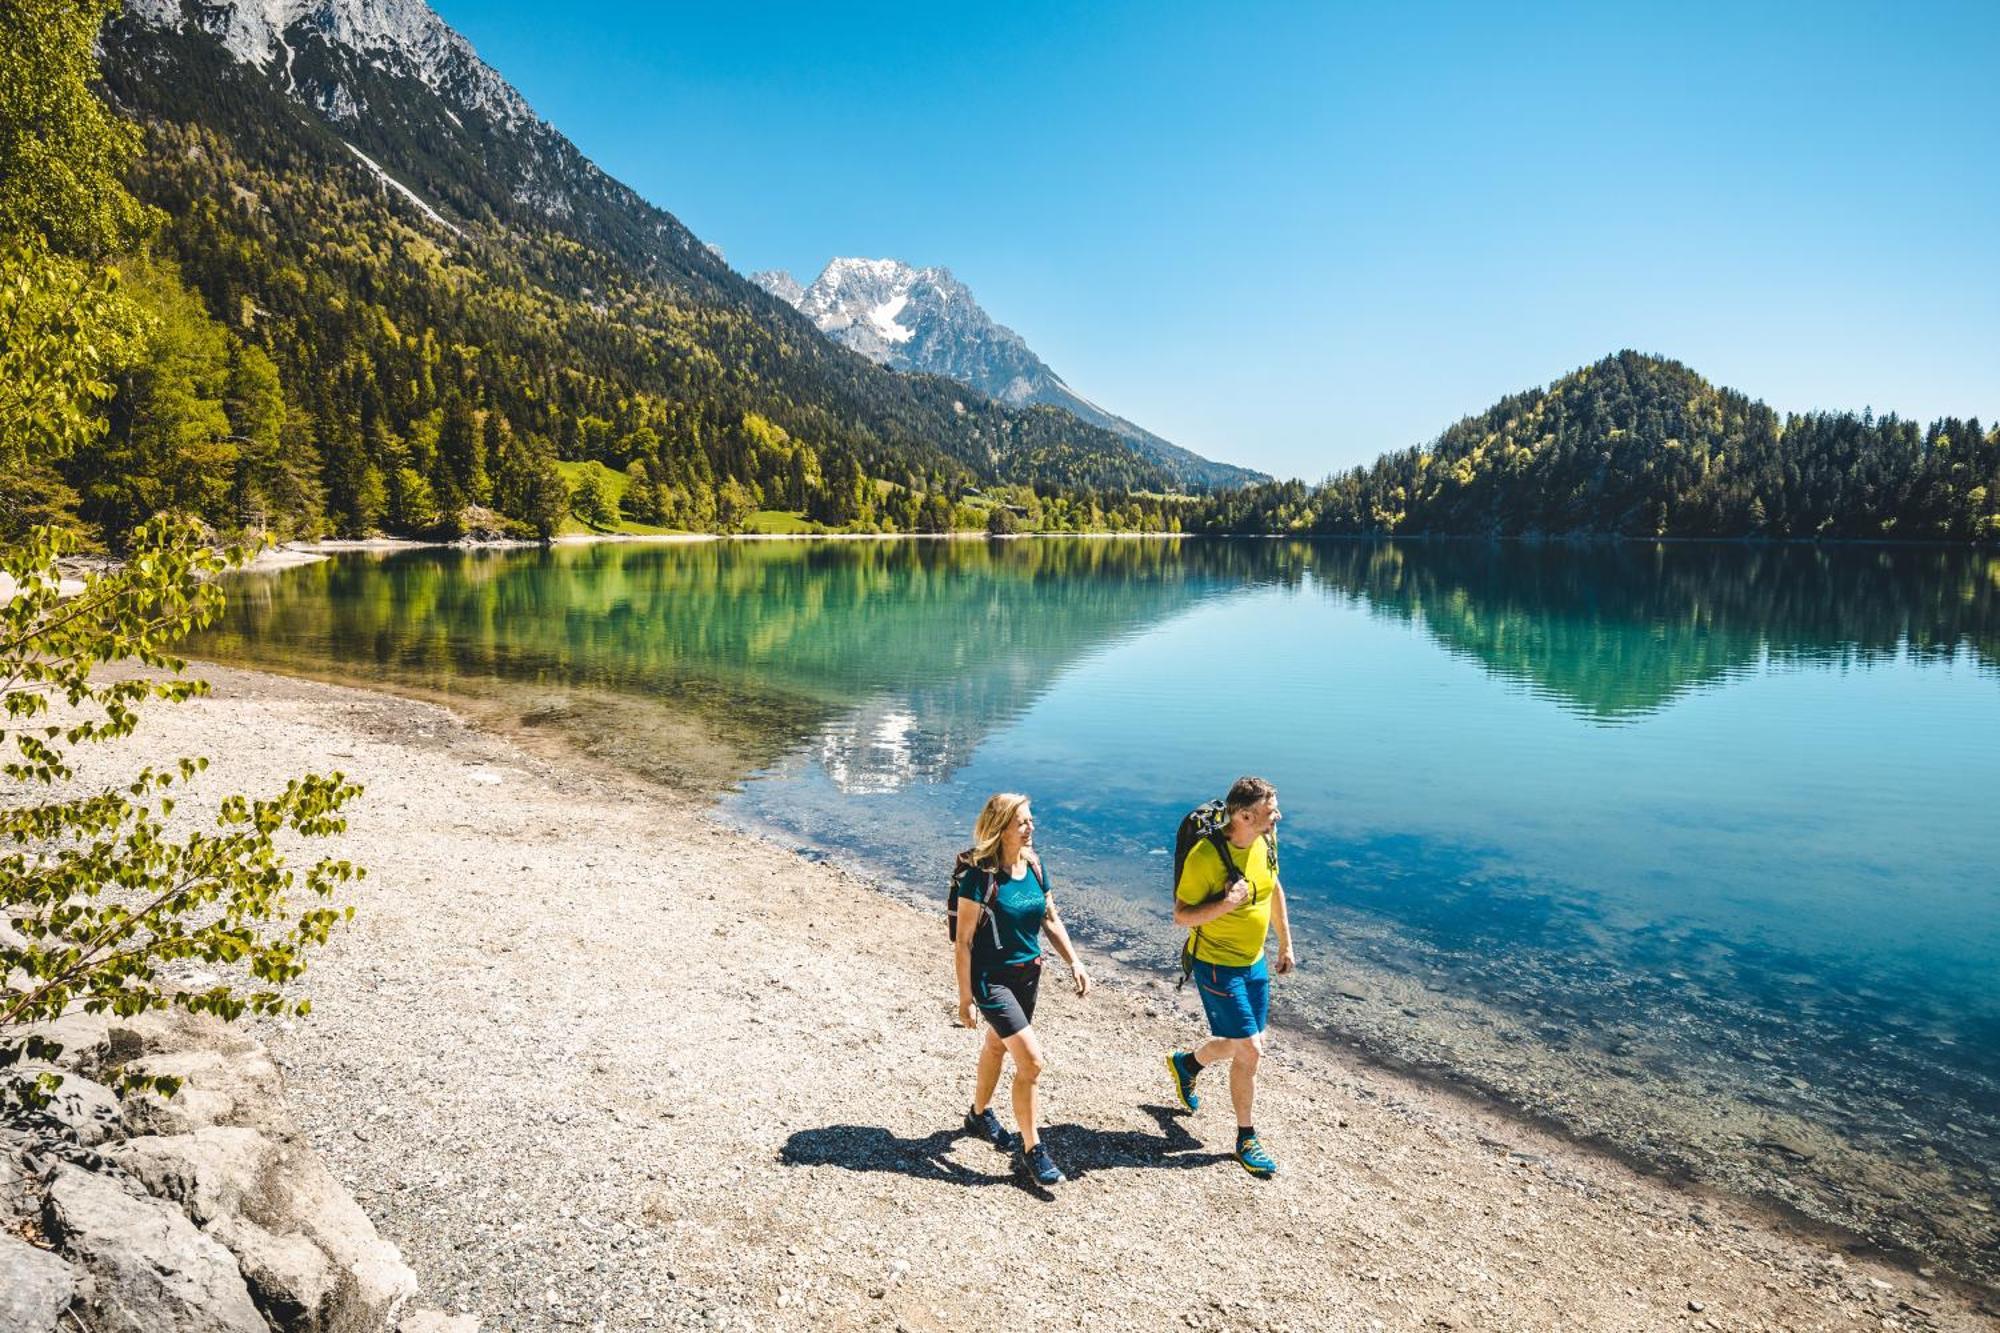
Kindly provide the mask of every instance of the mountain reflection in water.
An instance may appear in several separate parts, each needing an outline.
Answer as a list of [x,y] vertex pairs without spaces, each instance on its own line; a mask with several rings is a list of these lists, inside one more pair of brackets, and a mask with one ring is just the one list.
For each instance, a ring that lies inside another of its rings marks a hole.
[[700,729],[726,740],[724,815],[854,858],[925,905],[986,791],[1034,793],[1045,851],[1099,944],[1147,967],[1172,958],[1160,881],[1175,818],[1243,770],[1264,772],[1286,793],[1286,887],[1315,965],[1289,983],[1285,1009],[1404,1061],[1436,1069],[1639,1156],[1793,1206],[1992,1282],[2000,1277],[1988,1209],[2000,1204],[1999,830],[1989,796],[2000,782],[2000,560],[1982,553],[1914,548],[1040,539],[627,544],[358,557],[232,581],[229,610],[193,653],[519,701],[521,721],[560,716],[585,746],[657,779]]

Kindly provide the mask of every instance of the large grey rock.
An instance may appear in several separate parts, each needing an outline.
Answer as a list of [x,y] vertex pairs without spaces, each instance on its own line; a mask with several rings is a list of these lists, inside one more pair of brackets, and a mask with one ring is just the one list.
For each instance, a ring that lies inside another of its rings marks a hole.
[[35,1247],[5,1231],[0,1231],[0,1333],[52,1333],[63,1310],[68,1308],[78,1291],[78,1273],[59,1256]]
[[367,1322],[365,1311],[355,1297],[353,1280],[338,1271],[318,1247],[300,1235],[280,1236],[242,1218],[225,1216],[213,1223],[208,1232],[234,1254],[256,1304],[274,1326],[290,1333],[343,1333],[351,1329],[376,1329],[381,1325]]
[[283,1101],[282,1076],[264,1053],[252,1044],[236,1049],[193,1049],[150,1053],[129,1061],[125,1067],[132,1072],[176,1077],[183,1082],[175,1096],[167,1099],[150,1092],[135,1093],[126,1098],[125,1117],[136,1132],[164,1135],[181,1134],[218,1125],[252,1128],[274,1136],[291,1137],[298,1129]]
[[25,1062],[8,1071],[5,1078],[25,1082],[47,1072],[59,1074],[62,1083],[39,1112],[31,1113],[30,1124],[54,1125],[67,1137],[86,1147],[92,1147],[123,1134],[125,1126],[120,1100],[109,1088],[77,1073],[61,1071],[50,1065],[34,1062]]
[[246,1216],[276,1235],[301,1234],[320,1248],[337,1268],[352,1278],[356,1314],[373,1322],[355,1327],[393,1324],[405,1304],[417,1291],[417,1279],[394,1245],[382,1239],[365,1213],[318,1158],[309,1152],[299,1152],[271,1175],[269,1191]]
[[261,1133],[247,1128],[211,1126],[183,1135],[135,1137],[105,1149],[105,1156],[137,1178],[152,1195],[175,1202],[197,1223],[206,1227],[218,1218],[243,1213],[247,1201],[259,1200],[266,1193],[268,1178],[281,1159],[281,1148]]
[[44,1208],[43,1223],[62,1250],[91,1276],[93,1289],[86,1302],[89,1327],[97,1333],[269,1333],[252,1302],[234,1257],[167,1202],[127,1192],[116,1180],[65,1163],[57,1166]]
[[127,1017],[115,1017],[110,1020],[109,1035],[111,1058],[125,1061],[145,1053],[178,1053],[195,1050],[212,1051],[233,1055],[260,1051],[257,1042],[243,1031],[211,1015],[194,1013],[183,1008],[171,1006]]
[[111,1148],[106,1155],[141,1181],[152,1194],[175,1202],[237,1256],[259,1306],[286,1328],[312,1333],[322,1329],[380,1328],[416,1290],[416,1280],[393,1245],[381,1239],[370,1220],[303,1142],[279,1142],[247,1128],[212,1126],[186,1134],[136,1138]]
[[58,1044],[62,1049],[52,1062],[66,1071],[94,1069],[109,1053],[110,1020],[106,1015],[73,1010],[54,1020],[27,1026],[22,1031],[23,1037],[37,1037]]

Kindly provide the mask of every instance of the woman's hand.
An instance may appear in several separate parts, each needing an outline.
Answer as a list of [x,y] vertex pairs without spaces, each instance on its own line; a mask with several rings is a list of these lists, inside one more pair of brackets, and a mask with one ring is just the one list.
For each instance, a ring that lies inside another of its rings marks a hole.
[[1081,959],[1073,959],[1071,965],[1074,986],[1076,994],[1079,998],[1088,996],[1091,985],[1090,977]]
[[1293,950],[1289,945],[1281,946],[1275,969],[1277,975],[1284,975],[1294,971],[1297,965],[1296,957]]
[[961,998],[958,1007],[958,1024],[962,1027],[969,1029],[976,1028],[978,1023],[973,1003],[970,998]]

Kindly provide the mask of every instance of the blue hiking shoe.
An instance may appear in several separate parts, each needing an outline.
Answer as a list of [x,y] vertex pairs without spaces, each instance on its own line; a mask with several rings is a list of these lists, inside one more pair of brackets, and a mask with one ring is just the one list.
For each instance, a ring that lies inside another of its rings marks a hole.
[[1009,1152],[1016,1146],[1015,1136],[1003,1128],[991,1108],[977,1113],[968,1111],[964,1123],[965,1133],[987,1143],[998,1151]]
[[1236,1159],[1251,1176],[1261,1179],[1268,1179],[1278,1172],[1277,1164],[1264,1149],[1255,1135],[1240,1138],[1236,1150]]
[[1191,1054],[1177,1051],[1168,1054],[1166,1061],[1178,1103],[1186,1110],[1192,1112],[1198,1109],[1200,1100],[1195,1091],[1195,1081],[1200,1071]]
[[1014,1163],[1016,1171],[1028,1175],[1038,1186],[1051,1187],[1062,1183],[1067,1179],[1050,1157],[1044,1145],[1038,1143],[1031,1149],[1016,1152]]

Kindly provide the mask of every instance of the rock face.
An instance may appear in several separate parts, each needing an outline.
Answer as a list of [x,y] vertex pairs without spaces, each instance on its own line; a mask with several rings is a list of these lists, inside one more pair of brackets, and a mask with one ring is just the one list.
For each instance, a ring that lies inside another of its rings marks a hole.
[[[371,1333],[397,1328],[418,1286],[414,1274],[306,1143],[284,1102],[282,1077],[259,1045],[216,1021],[172,1011],[92,1029],[77,1026],[76,1063],[97,1074],[96,1059],[185,1080],[175,1098],[136,1094],[121,1104],[107,1086],[70,1071],[52,1108],[0,1128],[0,1175],[21,1183],[6,1196],[7,1212],[39,1227],[56,1254],[0,1233],[0,1333],[45,1333],[67,1309],[95,1333],[229,1333],[275,1329],[291,1333]],[[476,1322],[434,1324],[439,1329],[476,1328]]]
[[43,1333],[56,1328],[58,1319],[77,1294],[78,1276],[73,1267],[58,1256],[35,1247],[7,1232],[0,1231],[0,1333]]
[[163,1201],[127,1192],[116,1180],[65,1163],[57,1167],[43,1214],[48,1234],[88,1272],[93,1282],[90,1327],[105,1333],[269,1333],[252,1301],[233,1254],[203,1233],[177,1208]]
[[1173,444],[1086,399],[1035,354],[1017,332],[993,320],[949,269],[937,266],[915,267],[894,259],[835,258],[808,287],[780,269],[751,274],[751,281],[806,315],[827,337],[893,369],[942,375],[977,389],[1011,408],[1043,404],[1061,408],[1082,421],[1115,433],[1140,455],[1170,470],[1184,483],[1206,486],[1239,485],[1268,478],[1253,471],[1211,461]]

